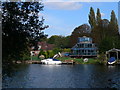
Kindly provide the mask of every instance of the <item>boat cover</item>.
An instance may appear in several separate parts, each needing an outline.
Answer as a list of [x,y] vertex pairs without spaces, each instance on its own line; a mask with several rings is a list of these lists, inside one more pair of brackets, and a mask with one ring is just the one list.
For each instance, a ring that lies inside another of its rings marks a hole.
[[59,60],[51,58],[49,59],[52,59],[54,61],[59,61]]
[[116,60],[115,57],[111,57],[108,61],[109,62],[114,62]]

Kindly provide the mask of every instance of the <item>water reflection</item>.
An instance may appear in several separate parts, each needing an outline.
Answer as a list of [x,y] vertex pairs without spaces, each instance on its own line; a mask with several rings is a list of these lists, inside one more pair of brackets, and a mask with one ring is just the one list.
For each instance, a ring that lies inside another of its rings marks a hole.
[[120,73],[118,70],[120,67],[118,66],[108,67],[110,66],[92,65],[45,65],[35,64],[32,64],[28,65],[22,65],[17,68],[13,71],[11,73],[12,76],[7,75],[3,77],[3,87],[5,88],[9,87],[10,88],[120,88],[119,84],[120,82]]

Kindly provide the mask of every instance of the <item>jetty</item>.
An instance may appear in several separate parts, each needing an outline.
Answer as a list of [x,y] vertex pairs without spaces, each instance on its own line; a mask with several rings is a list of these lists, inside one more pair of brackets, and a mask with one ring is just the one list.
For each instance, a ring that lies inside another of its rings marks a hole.
[[74,60],[66,60],[61,63],[63,64],[74,64],[75,63]]
[[19,61],[13,61],[13,63],[20,64],[21,63],[34,64],[41,64],[41,61],[32,60],[28,60],[23,62]]
[[41,61],[31,60],[33,61],[29,60],[31,61],[26,61],[26,63],[31,64],[42,64]]

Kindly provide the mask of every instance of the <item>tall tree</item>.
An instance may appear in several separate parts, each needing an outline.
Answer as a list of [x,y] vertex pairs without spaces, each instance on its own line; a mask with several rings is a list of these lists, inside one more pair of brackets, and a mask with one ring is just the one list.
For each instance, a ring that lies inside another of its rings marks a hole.
[[92,29],[96,26],[96,22],[94,10],[91,6],[89,16],[89,24],[91,25],[91,29]]
[[74,29],[70,37],[70,45],[71,47],[75,45],[77,43],[78,37],[86,36],[90,36],[91,29],[89,25],[85,24],[83,24],[79,26]]
[[34,42],[38,40],[38,39],[43,37],[44,35],[45,34],[41,31],[43,30],[48,27],[46,26],[44,26],[43,23],[44,19],[43,18],[39,19],[39,15],[38,17],[39,12],[43,10],[43,6],[42,3],[34,2],[3,2],[2,5],[2,47],[3,62],[10,62],[10,60],[19,60],[25,55],[21,55],[22,53],[26,54],[25,53],[29,54],[29,50],[28,45],[30,45],[30,43],[34,41]]
[[99,24],[101,20],[101,15],[100,10],[101,9],[97,8],[97,13],[96,18],[97,26]]
[[99,45],[99,44],[103,38],[104,38],[109,35],[108,29],[109,21],[106,19],[102,19],[104,20],[100,20],[98,25],[92,29],[91,34],[92,37],[94,42],[98,45]]
[[110,24],[109,25],[109,29],[111,33],[110,34],[111,36],[115,36],[119,34],[118,27],[118,22],[114,11],[112,9],[111,15]]

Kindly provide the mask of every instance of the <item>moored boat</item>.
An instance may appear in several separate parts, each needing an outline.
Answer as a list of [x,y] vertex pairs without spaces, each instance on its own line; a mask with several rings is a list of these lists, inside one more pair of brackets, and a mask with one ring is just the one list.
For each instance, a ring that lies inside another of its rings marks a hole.
[[108,64],[111,65],[115,64],[116,62],[116,61],[115,57],[111,57],[108,61]]
[[62,62],[56,59],[52,58],[48,58],[48,59],[41,60],[42,63],[45,64],[57,65],[62,64]]

